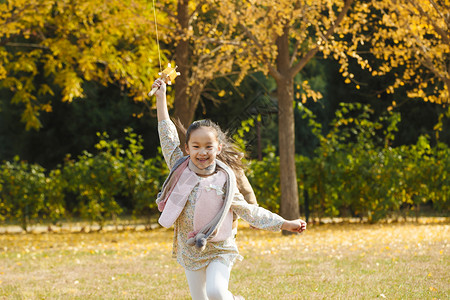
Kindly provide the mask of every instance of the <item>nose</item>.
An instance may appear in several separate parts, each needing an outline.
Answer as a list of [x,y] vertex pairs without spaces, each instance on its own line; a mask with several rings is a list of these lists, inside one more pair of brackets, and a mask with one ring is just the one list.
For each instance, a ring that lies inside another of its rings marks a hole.
[[200,152],[201,155],[206,155],[207,154],[207,150],[205,149],[201,149]]

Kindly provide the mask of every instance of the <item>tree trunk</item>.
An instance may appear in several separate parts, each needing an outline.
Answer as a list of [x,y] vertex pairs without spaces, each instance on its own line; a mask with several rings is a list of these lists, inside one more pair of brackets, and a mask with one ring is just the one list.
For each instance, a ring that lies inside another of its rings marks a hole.
[[292,95],[293,91],[293,81],[288,79],[285,83],[279,82],[277,95],[278,97],[278,120],[280,167],[281,198],[280,209],[280,215],[287,219],[298,219],[300,214],[299,208],[298,193],[295,159],[295,142],[294,119],[294,115]]
[[[299,218],[300,214],[299,208],[298,193],[295,159],[295,131],[293,101],[294,101],[293,86],[293,76],[290,72],[290,62],[288,33],[288,28],[285,28],[283,35],[277,38],[277,46],[278,50],[277,63],[277,68],[280,75],[277,81],[278,113],[279,146],[280,164],[281,201],[280,204],[280,215],[286,219],[290,220]],[[285,235],[287,232],[283,232]]]
[[[174,119],[179,119],[183,126],[187,128],[192,121],[195,111],[195,107],[191,105],[188,97],[189,75],[189,39],[187,35],[189,24],[189,19],[188,0],[179,0],[177,8],[177,19],[180,32],[180,39],[177,44],[175,53],[176,55],[176,63],[178,67],[177,71],[178,71],[182,74],[176,78],[175,89],[174,110],[173,115]],[[184,135],[179,132],[181,145],[184,145]],[[180,148],[184,150],[184,146]]]

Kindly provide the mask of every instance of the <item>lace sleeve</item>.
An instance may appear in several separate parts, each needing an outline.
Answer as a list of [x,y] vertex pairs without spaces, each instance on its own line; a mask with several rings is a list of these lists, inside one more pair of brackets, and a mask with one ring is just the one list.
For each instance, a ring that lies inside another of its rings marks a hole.
[[286,221],[282,217],[263,208],[252,204],[247,203],[243,197],[240,193],[236,193],[231,205],[231,209],[236,214],[254,227],[271,231],[280,231],[282,224]]
[[182,157],[183,157],[183,153],[180,148],[180,143],[177,131],[175,125],[172,121],[168,120],[163,120],[158,123],[158,130],[162,151],[164,157],[166,162],[170,169],[174,166],[175,162]]

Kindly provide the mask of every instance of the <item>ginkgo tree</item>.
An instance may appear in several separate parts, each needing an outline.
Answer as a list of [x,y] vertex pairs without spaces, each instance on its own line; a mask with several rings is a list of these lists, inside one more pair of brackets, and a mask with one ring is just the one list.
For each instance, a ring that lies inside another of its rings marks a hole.
[[[328,0],[321,0],[317,1],[305,0],[294,1],[290,0],[277,1],[263,0],[247,0],[243,1],[216,1],[217,10],[221,12],[222,21],[230,26],[238,28],[242,33],[239,47],[245,50],[243,54],[248,54],[246,64],[251,68],[261,70],[273,77],[277,85],[279,142],[281,199],[280,208],[280,213],[283,217],[293,219],[299,217],[298,193],[295,159],[294,104],[295,106],[294,83],[295,76],[300,73],[311,59],[319,53],[326,57],[332,55],[343,64],[348,64],[347,57],[347,51],[357,41],[355,37],[348,39],[340,39],[339,34],[343,31],[357,31],[358,24],[364,24],[366,15],[369,10],[362,4],[355,5],[353,0],[338,1]],[[312,90],[307,80],[299,84],[302,91],[301,99],[305,102],[309,99],[316,101],[321,98],[321,94]],[[347,20],[349,8],[359,12],[351,20]]]
[[231,26],[226,26],[218,16],[220,12],[214,9],[214,1],[208,0],[166,0],[156,2],[158,11],[162,11],[167,18],[168,25],[161,27],[164,33],[162,41],[166,44],[168,49],[173,51],[172,56],[181,74],[177,79],[174,87],[175,95],[173,102],[173,117],[180,120],[183,125],[187,127],[193,121],[194,115],[202,97],[214,101],[225,95],[225,91],[205,90],[211,81],[219,77],[228,76],[232,74],[239,74],[240,81],[248,71],[247,64],[241,60],[241,56],[236,56],[236,47],[240,45],[238,36],[240,35],[238,28]]
[[[321,98],[321,94],[313,91],[306,80],[298,84],[302,92],[300,96],[294,95],[294,82],[296,75],[300,73],[311,59],[319,55],[324,58],[333,57],[341,66],[341,72],[347,83],[354,81],[354,75],[349,70],[350,60],[356,60],[362,69],[366,69],[374,75],[384,75],[390,72],[396,74],[396,67],[404,65],[402,77],[397,78],[393,84],[387,87],[387,92],[392,92],[407,81],[414,82],[414,88],[408,92],[410,97],[419,97],[426,101],[441,103],[448,102],[448,86],[449,46],[448,42],[449,10],[446,1],[422,0],[402,0],[390,1],[382,0],[364,1],[350,0],[334,1],[330,0],[266,1],[247,0],[239,1],[216,1],[224,23],[242,30],[240,47],[252,54],[247,61],[251,68],[259,69],[273,77],[277,85],[280,166],[281,172],[281,215],[288,218],[296,218],[299,214],[294,154],[295,150],[294,116],[293,109],[297,96],[304,104],[308,99],[316,101]],[[377,60],[378,65],[372,64],[364,54],[368,48]]]
[[7,89],[13,93],[11,102],[23,105],[24,109],[22,119],[27,129],[40,127],[39,112],[52,110],[51,100],[71,101],[84,96],[83,83],[87,81],[95,81],[105,85],[114,83],[123,86],[135,100],[143,100],[149,90],[157,72],[158,58],[152,7],[146,0],[79,1],[58,0],[9,0],[0,2],[0,88]]

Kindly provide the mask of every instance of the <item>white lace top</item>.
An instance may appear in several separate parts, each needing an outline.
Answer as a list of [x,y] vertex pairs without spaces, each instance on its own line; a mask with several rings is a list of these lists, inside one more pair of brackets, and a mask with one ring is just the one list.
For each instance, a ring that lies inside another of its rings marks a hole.
[[[234,236],[224,241],[214,242],[208,242],[205,249],[201,252],[195,247],[190,246],[186,244],[189,232],[193,231],[194,210],[198,194],[198,184],[192,191],[184,208],[174,225],[173,256],[177,258],[178,263],[186,269],[191,270],[198,270],[208,265],[211,261],[216,260],[220,261],[228,266],[232,266],[236,259],[242,260],[242,256],[240,256],[236,245]],[[236,193],[231,205],[231,210],[240,217],[255,227],[262,229],[273,231],[279,231],[285,220],[281,217],[261,207],[254,205],[248,204],[240,193]],[[184,156],[179,146],[179,139],[175,125],[169,120],[164,120],[158,123],[158,128],[161,144],[162,151],[166,162],[170,169],[171,169],[177,160]],[[215,189],[219,195],[224,195],[224,191],[219,187],[210,184],[206,189]],[[201,181],[203,177],[199,177]]]

